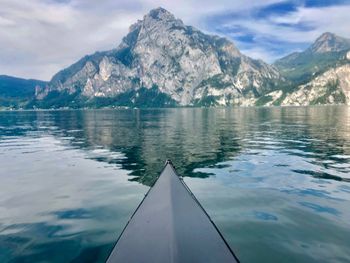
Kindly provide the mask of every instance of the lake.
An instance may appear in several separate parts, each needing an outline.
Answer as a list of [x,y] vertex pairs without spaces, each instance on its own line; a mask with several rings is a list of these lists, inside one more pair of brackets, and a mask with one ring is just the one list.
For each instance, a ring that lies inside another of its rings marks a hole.
[[98,110],[24,111],[0,111],[0,262],[104,262],[129,218],[159,174],[166,159],[171,159],[186,183],[202,204],[242,262],[350,262],[350,107],[341,106],[316,107],[260,108],[205,108]]

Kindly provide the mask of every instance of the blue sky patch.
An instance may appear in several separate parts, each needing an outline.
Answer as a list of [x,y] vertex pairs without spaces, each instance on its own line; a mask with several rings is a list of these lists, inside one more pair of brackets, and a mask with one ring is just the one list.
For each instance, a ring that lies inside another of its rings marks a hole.
[[266,18],[275,14],[282,15],[297,11],[298,5],[293,1],[289,2],[283,2],[269,5],[262,7],[263,8],[253,10],[252,15],[255,19],[259,19]]
[[[300,11],[311,9],[315,11],[329,7],[333,7],[346,5],[350,5],[350,0],[334,0],[336,1],[324,0],[319,1],[313,0],[293,0],[291,1],[283,1],[271,4],[268,4],[241,10],[229,10],[223,13],[218,13],[205,18],[204,21],[208,31],[220,34],[234,41],[237,47],[244,52],[257,54],[258,52],[266,54],[261,54],[261,58],[273,62],[277,59],[296,51],[301,51],[307,48],[320,35],[325,31],[329,31],[328,28],[322,29],[322,19],[319,21],[313,21],[303,15],[306,13]],[[291,35],[297,36],[293,39]]]
[[326,0],[306,0],[302,2],[304,2],[304,6],[307,7],[326,7],[339,5],[343,5],[350,4],[350,1],[348,0],[332,0],[334,1]]

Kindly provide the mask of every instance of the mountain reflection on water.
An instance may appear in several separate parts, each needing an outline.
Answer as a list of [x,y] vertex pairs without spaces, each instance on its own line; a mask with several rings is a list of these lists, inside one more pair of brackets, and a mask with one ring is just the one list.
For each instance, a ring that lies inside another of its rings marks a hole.
[[[350,151],[350,135],[349,131],[350,119],[349,107],[317,107],[316,108],[246,109],[186,109],[146,110],[123,110],[117,111],[111,110],[89,111],[16,112],[2,113],[6,119],[6,124],[16,128],[7,131],[11,136],[24,134],[31,130],[46,131],[59,138],[63,137],[76,147],[87,149],[102,148],[114,152],[122,152],[126,158],[112,158],[108,155],[102,155],[90,156],[95,160],[112,164],[121,165],[123,169],[129,170],[134,179],[148,185],[152,183],[162,169],[165,159],[172,159],[181,174],[192,177],[206,177],[211,174],[195,171],[195,168],[214,166],[231,159],[248,150],[253,151],[271,150],[305,158],[325,171],[311,171],[298,169],[298,166],[294,167],[293,172],[307,174],[316,177],[339,180],[349,180],[343,172],[348,170],[340,164],[347,164]],[[334,168],[334,171],[327,172],[327,168]]]
[[[201,201],[243,262],[285,261],[282,262],[322,262],[350,260],[350,254],[346,249],[350,244],[350,226],[348,220],[350,214],[350,108],[339,106],[327,107],[273,108],[166,109],[130,110],[33,111],[0,112],[0,198],[0,240],[0,261],[19,262],[45,261],[45,255],[53,257],[51,262],[65,262],[74,260],[88,262],[103,261],[131,213],[147,189],[156,179],[163,166],[165,159],[171,159],[190,187]],[[66,250],[66,256],[60,255],[60,246]],[[315,225],[321,228],[318,232]]]

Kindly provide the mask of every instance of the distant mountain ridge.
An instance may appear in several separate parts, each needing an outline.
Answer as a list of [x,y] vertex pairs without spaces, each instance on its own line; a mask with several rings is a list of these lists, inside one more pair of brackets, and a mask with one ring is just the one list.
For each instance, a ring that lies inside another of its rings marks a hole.
[[26,79],[8,76],[6,75],[0,75],[0,108],[2,107],[13,108],[26,107],[27,103],[35,97],[35,90],[40,86],[45,86],[47,83],[43,81],[31,79]]
[[346,57],[346,53],[350,50],[350,39],[343,38],[327,32],[318,37],[314,43],[309,48],[302,52],[295,52],[276,61],[274,64],[285,78],[298,84],[307,82],[316,74],[322,72],[335,65],[339,61]]
[[311,52],[316,53],[337,52],[338,52],[350,49],[350,39],[345,38],[341,37],[329,32],[325,32],[327,33],[324,33],[318,38],[316,40],[309,49]]
[[[84,57],[70,66],[54,75],[50,82],[30,82],[28,93],[20,99],[0,99],[0,106],[11,107],[44,108],[125,107],[223,106],[256,106],[289,105],[339,104],[350,104],[350,40],[328,32],[321,35],[304,52],[295,52],[278,60],[271,65],[259,60],[252,59],[242,54],[233,43],[224,38],[205,34],[193,27],[187,26],[164,8],[158,8],[151,11],[130,27],[129,32],[115,49],[95,53]],[[0,89],[3,81],[0,77]],[[13,102],[7,104],[6,100]]]
[[276,61],[274,64],[279,70],[281,74],[287,81],[287,85],[288,89],[279,94],[279,96],[275,96],[272,103],[279,105],[302,105],[325,104],[350,104],[350,39],[343,38],[331,33],[324,33],[306,50],[298,53],[294,53]]

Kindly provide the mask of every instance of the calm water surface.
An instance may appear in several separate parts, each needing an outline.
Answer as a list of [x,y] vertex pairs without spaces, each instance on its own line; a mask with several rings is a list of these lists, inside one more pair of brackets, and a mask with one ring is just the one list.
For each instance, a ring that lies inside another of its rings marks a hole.
[[314,107],[310,108],[258,108],[202,109],[128,110],[0,112],[0,262],[104,262],[125,224],[160,171],[166,158],[171,158],[181,174],[185,176],[185,181],[201,202],[242,262],[350,262],[350,107]]

